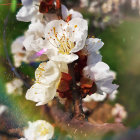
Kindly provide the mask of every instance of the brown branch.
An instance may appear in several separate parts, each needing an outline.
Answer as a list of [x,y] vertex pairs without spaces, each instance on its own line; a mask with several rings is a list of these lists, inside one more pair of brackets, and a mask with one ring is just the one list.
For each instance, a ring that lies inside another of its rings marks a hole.
[[74,63],[70,63],[72,64],[69,64],[69,72],[72,77],[72,82],[71,86],[73,97],[74,111],[74,117],[81,120],[86,118],[85,117],[85,116],[83,112],[82,105],[82,97],[80,96],[82,96],[80,92],[80,90],[76,83],[74,69]]
[[104,101],[98,102],[94,109],[89,113],[92,114],[98,109],[102,107],[107,100],[107,97]]
[[123,132],[127,129],[126,128],[123,124],[119,123],[111,123],[97,124],[93,124],[84,120],[80,120],[74,119],[76,118],[71,119],[70,113],[63,112],[62,110],[55,106],[52,106],[50,112],[51,114],[53,119],[54,119],[56,126],[58,126],[61,130],[65,131],[69,134],[75,137],[75,139],[90,139],[94,137],[92,136],[98,135],[96,136],[101,136],[111,131],[111,132],[118,133]]
[[7,136],[5,137],[12,138],[18,138],[18,139],[22,137],[23,137],[23,135],[20,129],[12,129],[8,130],[0,130],[0,135]]

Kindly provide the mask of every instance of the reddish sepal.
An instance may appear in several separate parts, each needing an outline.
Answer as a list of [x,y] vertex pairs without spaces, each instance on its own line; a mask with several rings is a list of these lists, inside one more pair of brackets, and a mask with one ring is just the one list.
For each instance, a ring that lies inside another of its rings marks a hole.
[[62,71],[61,76],[60,82],[58,87],[57,92],[59,92],[59,96],[62,98],[72,99],[72,94],[70,89],[70,85],[72,80],[72,78],[70,74],[64,73]]
[[65,21],[68,22],[72,19],[72,14],[70,14],[66,19]]
[[90,95],[96,92],[97,91],[97,87],[95,82],[87,78],[81,78],[80,82],[80,86],[83,94],[82,96],[83,98],[87,96],[88,95]]
[[53,8],[53,4],[54,0],[43,0],[40,2],[39,11],[41,13],[47,13]]

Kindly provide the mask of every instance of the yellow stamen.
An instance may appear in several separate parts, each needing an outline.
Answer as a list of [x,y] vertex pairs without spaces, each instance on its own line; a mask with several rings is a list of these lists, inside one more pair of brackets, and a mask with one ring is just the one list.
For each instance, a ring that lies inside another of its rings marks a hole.
[[[53,32],[55,36],[54,42],[55,41],[57,40],[60,44],[58,47],[58,44],[57,44],[59,52],[58,50],[58,52],[62,54],[68,54],[66,55],[70,54],[70,52],[74,47],[75,46],[74,43],[69,40],[69,38],[66,38],[65,34],[63,34],[63,35],[59,40],[58,36],[58,32],[57,34],[56,29],[57,28],[53,27]],[[76,27],[75,28],[78,26],[76,25],[75,24]]]

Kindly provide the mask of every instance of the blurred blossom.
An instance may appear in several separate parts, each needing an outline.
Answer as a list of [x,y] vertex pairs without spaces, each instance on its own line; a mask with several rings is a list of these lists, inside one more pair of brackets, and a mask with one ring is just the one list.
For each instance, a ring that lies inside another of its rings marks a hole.
[[19,67],[20,66],[22,62],[28,62],[26,54],[26,50],[25,50],[23,45],[24,37],[25,36],[21,36],[19,37],[12,43],[11,47],[11,51],[13,55],[14,61],[14,63],[15,67]]
[[122,122],[125,118],[126,120],[127,114],[127,113],[124,107],[121,105],[117,103],[116,105],[115,103],[115,106],[112,110],[112,114],[115,118],[115,122]]
[[0,115],[1,115],[8,110],[8,107],[4,105],[0,105]]
[[98,2],[96,1],[92,1],[94,2],[91,2],[89,7],[88,10],[88,11],[92,13],[96,13],[99,12],[100,9],[99,8],[97,5],[98,5]]
[[116,90],[111,94],[109,94],[108,98],[110,98],[108,99],[112,101],[115,100],[118,93],[118,90]]
[[6,90],[9,95],[12,94],[17,95],[21,95],[23,92],[23,87],[22,89],[23,83],[24,82],[20,79],[14,78],[16,79],[14,79],[11,81],[7,83],[6,84]]
[[102,6],[102,9],[103,13],[107,13],[111,11],[112,9],[112,1],[110,0],[108,0],[106,4],[105,2]]
[[137,5],[137,0],[131,0],[131,5],[132,9],[136,9]]
[[139,14],[140,16],[140,0],[131,0],[131,6],[133,10],[137,10],[138,8]]
[[49,140],[53,137],[54,133],[54,127],[49,123],[43,120],[38,120],[34,122],[30,122],[28,123],[28,127],[24,129],[24,134],[25,138],[27,138],[29,140]]
[[83,8],[88,7],[89,1],[90,0],[80,0],[80,7]]

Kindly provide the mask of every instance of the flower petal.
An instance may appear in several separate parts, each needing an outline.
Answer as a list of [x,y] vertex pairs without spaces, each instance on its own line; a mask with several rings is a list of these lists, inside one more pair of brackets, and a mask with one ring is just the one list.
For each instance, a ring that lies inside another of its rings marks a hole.
[[26,22],[30,22],[32,18],[37,12],[38,11],[36,7],[32,6],[33,7],[27,7],[23,6],[19,11],[16,16],[17,20]]
[[51,85],[53,86],[48,86],[36,83],[37,84],[34,84],[31,88],[27,90],[26,97],[27,100],[32,100],[30,101],[38,102],[36,105],[36,106],[43,105],[47,103],[52,100],[55,96],[56,94],[56,88],[53,88],[56,86],[54,85],[55,86]]

